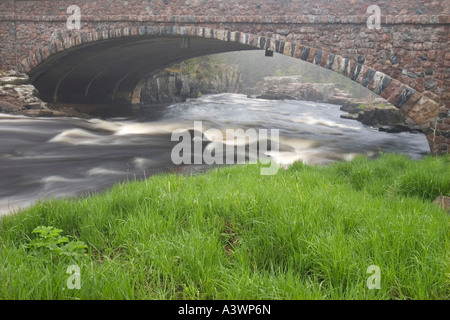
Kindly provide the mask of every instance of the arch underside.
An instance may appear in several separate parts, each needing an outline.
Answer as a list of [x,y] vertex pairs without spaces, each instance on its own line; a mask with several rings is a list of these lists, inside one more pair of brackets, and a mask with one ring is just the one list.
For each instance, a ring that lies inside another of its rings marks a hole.
[[42,99],[48,102],[73,103],[97,103],[112,104],[131,103],[134,90],[140,81],[150,74],[176,62],[199,56],[225,52],[258,49],[253,47],[233,42],[226,42],[214,39],[198,38],[189,38],[189,48],[182,48],[183,37],[176,36],[143,37],[135,36],[100,41],[71,48],[49,58],[29,73],[31,81],[38,90]]

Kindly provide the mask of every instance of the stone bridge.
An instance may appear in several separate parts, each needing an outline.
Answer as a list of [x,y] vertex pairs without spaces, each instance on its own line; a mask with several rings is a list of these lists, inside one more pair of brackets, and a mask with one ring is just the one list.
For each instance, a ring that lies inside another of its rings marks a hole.
[[[50,102],[91,103],[95,102],[110,103],[139,102],[140,87],[146,77],[169,64],[196,56],[220,52],[257,49],[275,52],[303,60],[334,71],[352,79],[395,105],[422,127],[434,154],[450,153],[450,48],[449,44],[450,0],[222,0],[0,0],[0,66],[3,71],[13,69],[27,73],[43,99]],[[79,8],[80,25],[76,25],[78,14],[73,5]]]

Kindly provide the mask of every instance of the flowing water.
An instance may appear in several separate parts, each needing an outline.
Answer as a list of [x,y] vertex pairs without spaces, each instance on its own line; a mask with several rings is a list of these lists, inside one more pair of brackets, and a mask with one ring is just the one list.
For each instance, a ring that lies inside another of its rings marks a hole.
[[39,199],[67,197],[85,195],[91,192],[104,190],[116,183],[128,180],[141,179],[162,172],[194,172],[206,166],[175,166],[171,159],[172,149],[180,142],[171,140],[172,132],[178,129],[194,129],[194,121],[203,121],[203,133],[207,128],[226,129],[278,129],[280,138],[279,152],[270,154],[278,163],[285,165],[300,160],[309,164],[326,164],[340,160],[347,161],[359,154],[374,157],[381,151],[403,153],[414,159],[420,159],[430,151],[424,135],[407,133],[387,134],[365,126],[356,121],[340,119],[342,113],[337,105],[298,101],[273,101],[252,99],[236,94],[211,95],[166,107],[142,107],[142,115],[136,119],[118,118],[107,119],[49,118],[31,118],[20,116],[0,115],[0,214],[12,212]]

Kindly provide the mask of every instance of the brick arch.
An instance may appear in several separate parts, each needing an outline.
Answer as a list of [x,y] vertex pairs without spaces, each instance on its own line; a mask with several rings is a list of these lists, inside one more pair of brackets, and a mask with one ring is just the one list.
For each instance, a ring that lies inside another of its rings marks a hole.
[[[102,40],[115,39],[127,37],[159,37],[164,36],[201,38],[224,41],[263,50],[268,50],[305,61],[333,71],[346,77],[365,87],[394,105],[421,127],[428,140],[432,154],[437,150],[435,131],[438,115],[439,105],[435,102],[398,80],[365,65],[363,61],[353,60],[337,54],[328,52],[292,41],[288,41],[281,35],[273,34],[269,37],[236,31],[192,26],[179,26],[166,25],[158,26],[124,27],[105,31],[85,32],[73,32],[62,30],[57,38],[38,48],[19,64],[19,71],[28,72],[35,70],[42,62],[59,53],[73,48],[85,46]],[[139,81],[133,89],[130,96],[130,101],[139,93],[141,81]]]

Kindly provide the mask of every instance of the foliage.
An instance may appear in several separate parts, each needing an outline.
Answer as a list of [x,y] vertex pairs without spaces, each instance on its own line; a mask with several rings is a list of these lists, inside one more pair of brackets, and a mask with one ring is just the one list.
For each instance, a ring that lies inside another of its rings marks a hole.
[[[260,176],[260,165],[222,167],[194,176],[168,174],[154,176],[147,180],[119,184],[107,192],[86,198],[54,200],[39,203],[20,213],[3,217],[0,229],[0,299],[223,299],[227,300],[266,299],[436,299],[449,300],[450,294],[448,248],[449,238],[447,213],[432,202],[436,196],[450,194],[450,156],[428,157],[417,162],[401,155],[384,154],[375,161],[361,156],[349,162],[340,162],[324,167],[306,165],[300,162],[273,176]],[[53,243],[60,248],[68,243],[60,230],[42,225],[58,226],[89,246],[89,253],[80,264],[82,283],[81,290],[66,290],[67,263],[59,259],[49,259],[47,252],[55,255]],[[373,264],[381,269],[381,289],[369,290],[366,284],[369,275],[366,270]],[[30,250],[41,252],[30,259]],[[34,248],[24,248],[24,244],[32,244]]]
[[31,240],[25,247],[31,250],[46,248],[57,255],[76,258],[84,255],[86,251],[87,245],[82,241],[69,241],[69,237],[64,237],[60,235],[63,231],[63,230],[55,228],[51,226],[38,226],[31,232],[38,235],[38,237]]
[[200,80],[213,78],[216,74],[216,70],[214,70],[214,66],[219,63],[212,56],[204,56],[190,59],[179,63],[173,64],[165,70],[172,72],[181,72],[189,75],[194,79]]

